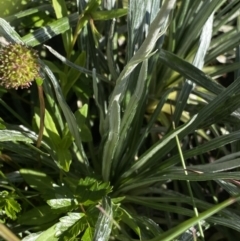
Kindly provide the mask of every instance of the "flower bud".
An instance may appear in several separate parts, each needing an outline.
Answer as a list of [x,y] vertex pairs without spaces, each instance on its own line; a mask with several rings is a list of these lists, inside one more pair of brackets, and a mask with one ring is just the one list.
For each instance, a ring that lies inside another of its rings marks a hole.
[[16,89],[21,88],[26,88],[30,87],[31,83],[35,78],[39,78],[40,76],[39,71],[40,73],[40,66],[38,62],[38,56],[37,52],[33,49],[29,47],[19,43],[10,43],[0,49],[0,85],[1,85],[8,89],[12,88]]

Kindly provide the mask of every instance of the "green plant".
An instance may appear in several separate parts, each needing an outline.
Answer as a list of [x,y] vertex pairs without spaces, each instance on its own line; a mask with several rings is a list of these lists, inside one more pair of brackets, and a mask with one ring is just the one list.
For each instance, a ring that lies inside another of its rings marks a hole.
[[[0,19],[0,31],[7,41],[18,46],[25,45],[39,48],[40,76],[44,77],[43,83],[37,82],[37,87],[42,86],[45,95],[40,95],[40,103],[44,97],[46,103],[39,112],[35,85],[31,86],[28,92],[0,89],[0,103],[3,107],[0,113],[0,143],[2,170],[0,183],[4,200],[0,202],[2,221],[16,234],[24,240],[173,240],[233,240],[239,237],[239,170],[239,71],[239,1],[167,1],[146,1],[130,0],[127,7],[126,2],[77,1],[78,5],[62,0],[55,0],[40,7],[32,5],[28,10],[5,17],[22,36],[18,35],[4,19]],[[234,81],[225,88],[213,79],[234,70]],[[223,54],[227,63],[223,65],[216,59]],[[38,20],[28,25],[24,24],[26,19]],[[10,199],[15,208],[6,209]],[[14,97],[17,101],[8,102],[8,96]],[[5,231],[5,237],[9,239],[10,231]],[[60,62],[53,60],[50,54],[54,55]]]

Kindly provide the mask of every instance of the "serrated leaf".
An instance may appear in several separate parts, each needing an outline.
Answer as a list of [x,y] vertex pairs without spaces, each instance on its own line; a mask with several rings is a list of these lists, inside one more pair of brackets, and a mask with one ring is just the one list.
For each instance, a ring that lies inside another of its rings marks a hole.
[[44,198],[54,211],[55,212],[59,213],[71,211],[78,205],[77,200],[75,199],[73,194],[67,183],[64,183],[64,185],[59,186],[55,184],[53,185],[53,189],[51,190],[46,191],[43,196]]
[[43,232],[40,232],[36,233],[32,233],[21,240],[24,241],[36,241],[41,234]]
[[86,224],[82,220],[82,218],[86,215],[83,213],[68,213],[68,216],[63,216],[65,217],[60,218],[60,222],[57,224],[56,225],[56,233],[55,235],[59,238],[61,238],[59,240],[73,241],[77,235],[79,235],[80,232],[82,232]]
[[107,195],[111,190],[111,189],[108,183],[103,183],[99,182],[95,179],[87,177],[88,178],[82,179],[80,180],[77,186],[76,191],[76,197],[77,197],[79,202],[85,204],[83,205],[88,205],[93,204],[102,199],[102,197]]
[[37,241],[56,241],[60,240],[55,236],[55,229],[56,225],[53,225],[53,226],[46,230],[47,231],[42,232],[40,236],[39,235],[37,239],[35,240]]
[[13,220],[17,218],[16,213],[21,211],[21,207],[19,203],[15,200],[13,198],[10,198],[6,199],[5,211],[7,216],[12,219],[13,219]]
[[48,205],[51,206],[52,209],[61,209],[68,210],[68,211],[77,205],[77,200],[72,198],[59,198],[55,199],[51,199],[47,201]]

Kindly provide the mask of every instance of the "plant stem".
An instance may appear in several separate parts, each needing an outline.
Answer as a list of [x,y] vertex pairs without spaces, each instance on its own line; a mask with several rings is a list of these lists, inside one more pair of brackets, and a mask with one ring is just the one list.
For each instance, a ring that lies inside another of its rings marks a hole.
[[12,231],[8,229],[5,225],[0,223],[0,236],[2,237],[7,241],[20,241],[20,239],[12,233]]
[[42,85],[38,85],[38,91],[40,107],[40,124],[38,137],[36,147],[39,148],[40,148],[43,135],[44,127],[45,108],[45,105],[43,93],[43,89]]
[[[184,169],[184,172],[187,177],[188,173],[185,163],[185,162],[181,148],[180,143],[178,136],[176,136],[176,140],[179,153],[183,169]],[[190,181],[189,180],[185,181],[187,182],[187,186],[190,196],[192,200],[193,208],[196,218],[197,217],[199,216],[197,208],[194,200],[193,193],[191,187]],[[201,238],[202,238],[203,241],[204,239],[204,235],[200,222],[198,222],[198,226]],[[173,124],[173,129],[175,129],[175,124],[173,121],[172,126]]]

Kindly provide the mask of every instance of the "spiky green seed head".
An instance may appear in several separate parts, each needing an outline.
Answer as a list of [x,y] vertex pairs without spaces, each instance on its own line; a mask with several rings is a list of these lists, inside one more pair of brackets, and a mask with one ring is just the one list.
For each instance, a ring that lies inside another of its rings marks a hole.
[[40,66],[38,62],[38,56],[37,52],[33,49],[29,47],[22,44],[16,43],[10,43],[0,49],[0,85],[1,85],[8,89],[12,88],[16,89],[21,88],[26,88],[30,87],[32,81],[35,79],[40,77]]

